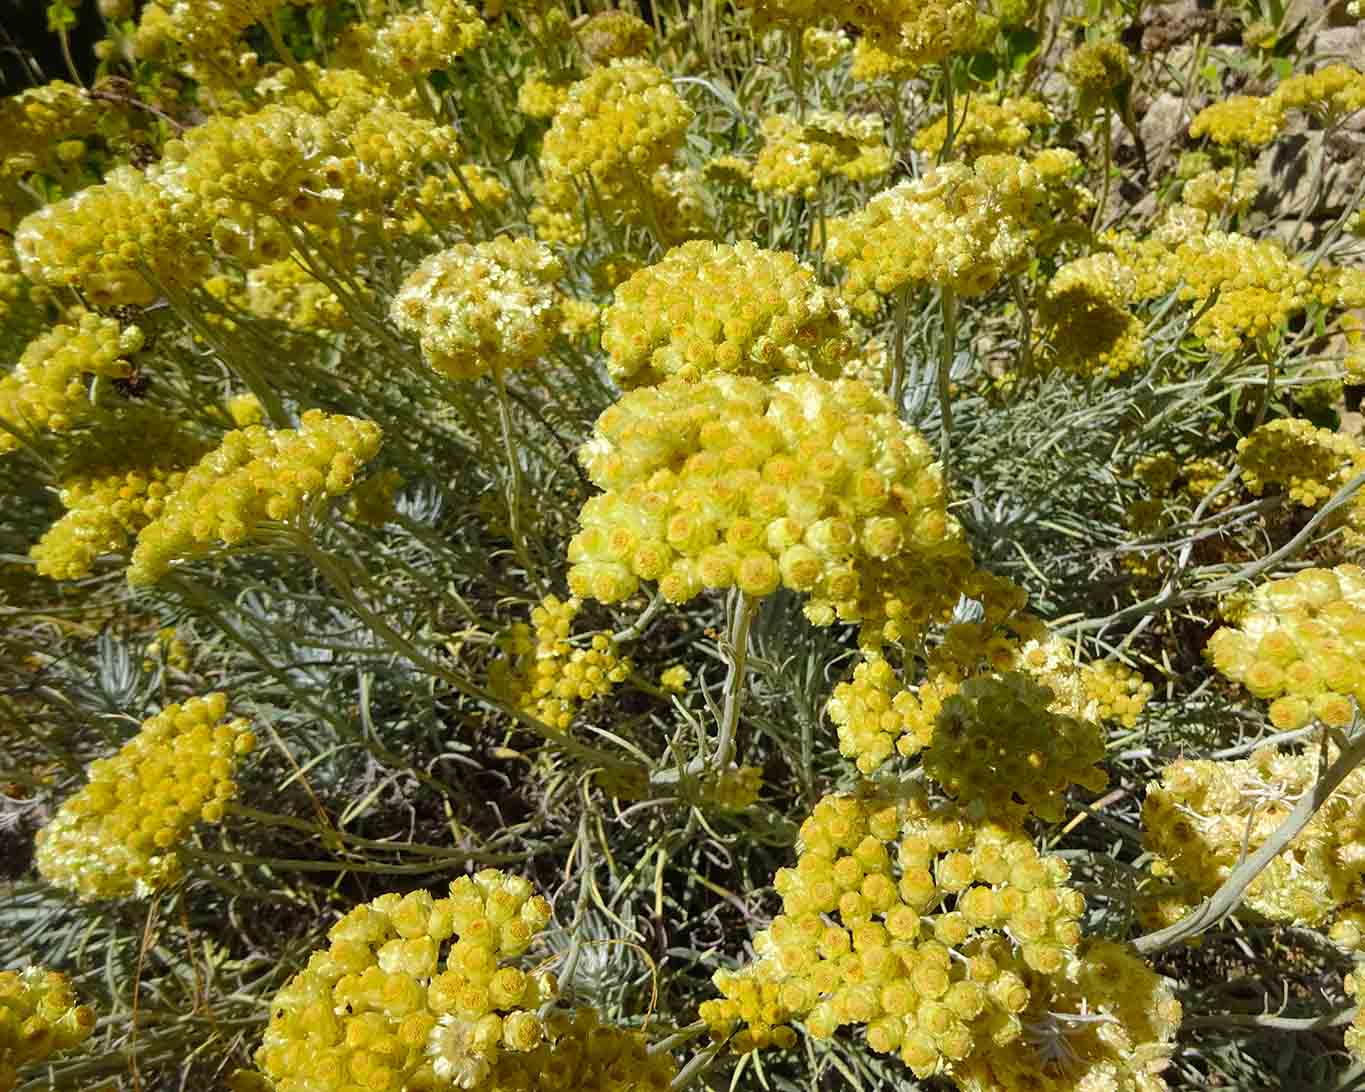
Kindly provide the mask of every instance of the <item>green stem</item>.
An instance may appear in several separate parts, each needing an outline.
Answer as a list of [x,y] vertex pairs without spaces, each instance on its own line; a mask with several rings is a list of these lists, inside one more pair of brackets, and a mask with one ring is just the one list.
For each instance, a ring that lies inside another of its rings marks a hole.
[[754,611],[755,601],[744,592],[736,592],[736,597],[731,604],[731,623],[728,629],[726,654],[729,661],[714,764],[715,771],[724,770],[732,763],[736,747],[736,733],[743,699],[747,669],[748,641]]
[[897,300],[893,333],[892,358],[892,368],[888,383],[888,394],[895,412],[899,417],[902,412],[903,395],[906,367],[905,354],[906,328],[908,323],[909,303],[912,286],[907,285],[901,289]]
[[937,384],[941,421],[940,457],[946,475],[951,453],[952,414],[950,385],[952,366],[956,352],[957,330],[957,303],[955,290],[945,286],[941,290],[941,302],[944,328],[943,332],[942,355],[937,377]]
[[1091,232],[1097,232],[1103,222],[1109,194],[1112,156],[1112,125],[1110,107],[1106,101],[1101,118],[1103,160],[1102,165],[1101,193],[1092,219]]
[[949,162],[953,156],[955,136],[955,94],[953,82],[952,57],[944,59],[942,70],[945,92],[945,135],[937,160],[939,164]]
[[504,370],[500,364],[495,364],[493,371],[497,391],[501,434],[507,466],[505,498],[508,511],[509,529],[514,551],[526,574],[529,582],[539,586],[540,582],[530,558],[521,524],[522,477],[519,455],[514,441],[509,399],[505,381]]

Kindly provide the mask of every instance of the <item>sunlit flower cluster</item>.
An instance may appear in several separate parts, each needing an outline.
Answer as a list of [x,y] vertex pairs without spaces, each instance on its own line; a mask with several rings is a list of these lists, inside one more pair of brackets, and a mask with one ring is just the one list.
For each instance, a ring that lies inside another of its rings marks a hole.
[[1278,486],[1296,504],[1311,508],[1330,497],[1358,472],[1358,467],[1365,462],[1365,453],[1351,436],[1341,432],[1317,427],[1302,418],[1282,418],[1260,426],[1237,442],[1237,455],[1244,486],[1255,495],[1262,495],[1268,487]]
[[[1033,137],[1033,131],[1051,124],[1054,116],[1044,103],[1033,97],[1005,98],[997,103],[985,98],[971,97],[960,116],[954,118],[953,145],[954,157],[970,162],[984,155],[1003,155],[1015,152],[1024,147]],[[943,146],[947,131],[947,118],[946,114],[917,132],[912,143],[917,150],[929,156],[938,156]]]
[[747,240],[730,246],[696,240],[670,251],[662,260],[635,273],[616,290],[614,301],[604,312],[602,342],[612,377],[625,386],[653,385],[672,375],[694,380],[706,374],[719,373],[769,378],[788,372],[810,371],[829,379],[838,376],[853,349],[846,313],[831,291],[818,285],[812,271],[789,253],[762,249]]
[[599,65],[643,55],[648,51],[654,39],[654,30],[636,14],[620,9],[610,9],[593,13],[576,31],[576,38],[583,54],[588,61]]
[[78,1004],[70,980],[63,974],[33,965],[22,970],[0,970],[0,1092],[9,1092],[18,1085],[20,1067],[39,1062],[80,1045],[94,1030],[96,1015],[90,1007]]
[[1142,325],[1129,308],[1136,287],[1135,278],[1113,254],[1098,252],[1066,263],[1052,277],[1039,304],[1037,318],[1044,359],[1053,366],[1078,375],[1102,375],[1115,379],[1140,364],[1143,358]]
[[825,179],[837,176],[856,182],[873,180],[887,173],[892,165],[892,152],[885,142],[883,121],[879,115],[853,116],[826,111],[814,111],[802,121],[785,114],[770,115],[763,120],[761,128],[764,142],[752,170],[752,184],[756,190],[787,196],[817,197]]
[[782,585],[807,595],[806,618],[821,625],[840,619],[909,634],[950,609],[971,562],[959,525],[947,514],[939,469],[924,438],[895,418],[886,399],[860,383],[796,375],[765,384],[752,379],[713,375],[693,384],[677,379],[629,393],[601,416],[580,457],[594,483],[607,492],[586,502],[580,515],[582,529],[569,545],[570,585],[576,595],[615,603],[633,593],[641,580],[656,581],[669,602],[683,603],[707,588],[737,587],[750,596],[766,596]]
[[534,1010],[557,995],[552,975],[523,971],[516,964],[551,918],[549,905],[524,878],[489,869],[452,881],[447,898],[424,891],[385,894],[348,912],[329,932],[330,946],[314,952],[305,968],[280,990],[271,1006],[271,1020],[254,1061],[280,1092],[338,1092],[355,1087],[483,1089],[505,1055],[535,1051],[545,1039],[545,1025]]
[[90,388],[95,377],[107,380],[126,377],[133,367],[127,358],[138,351],[144,343],[143,331],[136,325],[122,326],[116,319],[103,317],[91,312],[82,312],[70,321],[58,324],[28,344],[13,370],[0,380],[0,453],[16,450],[20,443],[19,436],[47,430],[62,433],[81,423],[95,411]]
[[372,55],[375,71],[398,73],[410,77],[449,67],[455,59],[478,46],[487,35],[487,28],[477,10],[462,0],[423,0],[421,9],[411,12],[398,12],[377,29]]
[[373,422],[311,410],[303,414],[299,429],[271,430],[259,425],[227,433],[218,446],[187,471],[177,490],[167,495],[161,512],[140,531],[127,573],[129,583],[136,586],[156,583],[177,560],[199,553],[216,541],[230,546],[245,542],[263,520],[285,522],[299,515],[311,501],[348,492],[359,469],[379,451],[381,431]]
[[606,1092],[667,1092],[678,1067],[668,1052],[648,1053],[645,1033],[603,1023],[596,1009],[580,1008],[573,1013],[553,1012],[544,1020],[544,1040],[536,1049],[522,1054],[503,1052],[488,1077],[477,1086],[478,1092]]
[[1195,138],[1206,137],[1218,145],[1240,149],[1244,151],[1262,147],[1271,142],[1279,135],[1284,123],[1283,113],[1275,99],[1241,95],[1232,95],[1201,110],[1190,123],[1189,134]]
[[1129,76],[1131,69],[1131,59],[1127,50],[1120,42],[1112,40],[1097,40],[1078,46],[1068,57],[1065,68],[1065,74],[1077,92],[1079,108],[1082,114],[1089,115],[1121,86]]
[[1232,604],[1231,617],[1235,624],[1218,629],[1209,641],[1205,653],[1217,670],[1243,685],[1257,698],[1270,701],[1269,719],[1282,730],[1299,728],[1314,719],[1337,728],[1351,723],[1354,713],[1353,701],[1365,700],[1365,608],[1365,572],[1353,565],[1340,565],[1333,569],[1313,568],[1257,586],[1246,602]]
[[148,895],[177,880],[184,867],[177,850],[196,822],[219,822],[236,791],[235,770],[239,758],[255,745],[246,719],[226,719],[227,696],[215,693],[171,705],[144,721],[138,733],[113,756],[92,762],[87,769],[88,784],[64,803],[50,823],[37,834],[35,862],[40,874],[49,882],[73,892],[82,900]]
[[563,273],[563,266],[548,248],[530,239],[503,236],[477,244],[463,243],[428,257],[403,283],[393,301],[390,314],[399,327],[417,335],[428,365],[453,379],[471,380],[489,372],[531,366],[544,352],[558,330],[560,319],[559,297],[553,287]]

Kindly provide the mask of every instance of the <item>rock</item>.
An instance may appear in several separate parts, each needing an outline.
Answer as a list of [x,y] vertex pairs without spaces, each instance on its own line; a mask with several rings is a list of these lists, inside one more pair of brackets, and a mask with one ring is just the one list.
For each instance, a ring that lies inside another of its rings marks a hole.
[[[1323,131],[1311,130],[1284,136],[1260,154],[1256,167],[1263,186],[1257,209],[1296,221],[1305,215],[1312,220],[1334,219],[1344,213],[1360,180],[1359,164],[1365,155],[1365,135],[1340,131],[1324,146]],[[1321,195],[1314,201],[1311,191],[1319,186]]]
[[1318,60],[1325,63],[1344,62],[1359,65],[1365,57],[1365,22],[1353,26],[1333,27],[1318,32],[1313,39],[1311,53]]

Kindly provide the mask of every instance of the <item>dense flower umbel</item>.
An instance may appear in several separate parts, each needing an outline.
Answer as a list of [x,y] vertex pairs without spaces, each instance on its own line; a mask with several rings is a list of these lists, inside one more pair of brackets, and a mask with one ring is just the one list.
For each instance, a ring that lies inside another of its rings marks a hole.
[[1346,484],[1365,460],[1365,453],[1351,436],[1329,429],[1316,427],[1309,421],[1297,418],[1284,418],[1259,426],[1237,443],[1238,462],[1243,472],[1243,482],[1251,493],[1260,496],[1268,487],[1279,486],[1293,502],[1310,508],[1315,507]]
[[87,1039],[95,1027],[96,1015],[90,1007],[78,1005],[69,979],[63,974],[33,966],[20,971],[0,971],[0,1092],[9,1092],[18,1085],[18,1067],[43,1061],[55,1054],[74,1048]]
[[1358,966],[1346,975],[1344,985],[1346,994],[1353,999],[1358,999],[1357,1006],[1352,1022],[1345,1032],[1345,1046],[1357,1060],[1365,1058],[1365,1004],[1360,1004],[1358,1000],[1363,1000],[1361,986],[1365,983],[1365,969]]
[[971,167],[955,162],[929,170],[921,179],[904,182],[874,197],[862,210],[829,222],[828,259],[846,267],[845,294],[861,312],[872,314],[884,299],[908,287],[930,284],[951,288],[963,296],[980,295],[1027,260],[1036,234],[1035,215],[1045,199],[1043,180],[1027,162],[1014,156],[982,156]]
[[626,387],[653,385],[674,374],[692,380],[713,371],[768,379],[786,372],[811,371],[830,379],[839,375],[853,351],[847,316],[832,292],[818,285],[811,270],[789,253],[765,250],[746,240],[732,246],[696,240],[670,251],[662,260],[635,273],[616,290],[614,301],[604,314],[602,339],[612,377]]
[[[968,101],[961,116],[954,118],[953,156],[969,162],[985,155],[1001,155],[1014,152],[1028,144],[1033,134],[1031,130],[1052,124],[1053,115],[1044,103],[1032,97],[1006,98],[999,102],[973,96]],[[927,155],[937,156],[943,145],[947,130],[947,119],[946,114],[917,132],[913,141],[914,147]]]
[[462,0],[424,0],[420,11],[396,13],[378,29],[372,53],[372,61],[377,71],[407,78],[449,67],[455,59],[478,46],[486,36],[487,28],[478,11]]
[[[1020,1090],[1056,1071],[1056,1042],[1043,1038],[1043,1031],[1067,1031],[1067,1070],[1081,1088],[1086,1074],[1113,1075],[1116,1089],[1162,1088],[1152,1075],[1168,1051],[1178,1012],[1168,991],[1145,966],[1115,945],[1099,943],[1078,951],[1083,897],[1066,885],[1069,870],[1058,858],[1042,858],[1022,830],[988,820],[980,811],[930,803],[916,786],[899,796],[826,796],[802,826],[798,864],[775,875],[784,910],[753,942],[757,960],[737,971],[719,971],[713,978],[724,999],[704,1002],[699,1012],[717,1038],[733,1035],[732,1048],[740,1052],[795,1042],[789,1023],[798,1019],[810,1035],[826,1039],[844,1025],[862,1026],[873,1051],[896,1054],[921,1078],[941,1072],[972,1088],[987,1088],[986,1075],[997,1069],[1012,1073]],[[1117,1025],[1106,1034],[1068,1026],[1088,1011]]]
[[572,86],[543,141],[540,163],[542,178],[540,195],[547,211],[576,218],[584,201],[599,211],[638,221],[645,202],[651,201],[648,182],[657,170],[670,164],[694,115],[659,68],[643,60],[628,58],[594,70],[588,77]]
[[356,472],[380,450],[381,430],[373,422],[311,410],[303,414],[300,429],[271,430],[258,425],[228,433],[220,444],[187,472],[178,489],[165,498],[163,511],[140,532],[126,577],[135,586],[153,584],[168,571],[174,561],[198,552],[216,540],[231,546],[246,541],[261,520],[286,521],[298,515],[311,502],[325,495],[340,495],[351,489]]
[[532,1051],[522,1054],[502,1053],[487,1078],[477,1086],[479,1092],[666,1092],[678,1069],[668,1052],[648,1054],[645,1033],[602,1023],[596,1009],[580,1008],[571,1015],[557,1011],[546,1018],[543,1043]]
[[1095,253],[1066,263],[1052,277],[1039,304],[1037,320],[1043,361],[1078,375],[1103,375],[1114,379],[1142,362],[1142,325],[1128,307],[1136,287],[1134,275],[1111,253]]
[[884,138],[884,123],[879,115],[852,116],[828,111],[813,111],[802,121],[787,115],[771,115],[764,119],[761,126],[764,142],[753,168],[752,183],[755,189],[784,196],[816,197],[825,179],[837,176],[855,182],[872,180],[886,174],[892,165],[893,155]]
[[1269,716],[1278,729],[1298,729],[1315,718],[1330,726],[1349,725],[1353,715],[1352,699],[1365,702],[1365,571],[1354,565],[1342,565],[1332,569],[1308,569],[1287,578],[1261,584],[1235,613],[1236,628],[1221,627],[1209,641],[1205,653],[1216,669],[1243,685],[1258,698],[1271,701]]
[[580,457],[593,482],[606,491],[583,505],[580,531],[569,545],[570,585],[575,594],[615,603],[635,592],[641,580],[655,580],[669,602],[683,603],[707,588],[737,587],[751,596],[767,596],[783,585],[810,596],[805,615],[816,624],[829,624],[837,618],[907,635],[950,610],[972,561],[960,527],[946,511],[940,471],[924,438],[896,418],[884,396],[858,382],[797,375],[767,384],[745,377],[709,376],[694,384],[677,379],[629,393],[600,417]]
[[1247,150],[1259,148],[1274,140],[1283,127],[1283,112],[1278,102],[1272,98],[1260,98],[1243,95],[1233,95],[1202,110],[1192,121],[1189,130],[1191,137],[1207,137],[1217,145]]
[[75,892],[82,900],[147,895],[173,882],[183,870],[176,849],[197,821],[218,822],[224,815],[224,803],[235,795],[234,771],[238,758],[252,749],[255,740],[245,719],[226,720],[227,698],[220,692],[176,704],[145,720],[138,734],[110,758],[97,760],[88,767],[89,784],[62,804],[53,820],[37,834],[35,862],[40,874],[51,883]]
[[91,377],[123,378],[133,369],[127,357],[140,349],[145,341],[140,328],[84,311],[72,321],[61,323],[33,340],[25,349],[13,371],[0,378],[0,419],[8,428],[0,431],[0,454],[17,449],[19,441],[9,429],[25,433],[46,430],[64,432],[85,419],[95,410],[90,398]]
[[556,996],[552,975],[527,973],[515,965],[550,919],[550,906],[525,879],[490,869],[451,882],[448,897],[438,898],[425,891],[386,894],[351,911],[329,930],[329,948],[314,952],[307,965],[274,997],[270,1023],[254,1060],[279,1092],[349,1092],[354,1088],[387,1089],[482,1088],[509,1052],[532,1052],[543,1043],[544,1026],[534,1010]]
[[[1217,888],[1248,853],[1254,851],[1283,823],[1301,796],[1312,790],[1321,770],[1317,746],[1295,755],[1264,748],[1246,759],[1232,761],[1180,760],[1163,769],[1160,781],[1149,786],[1143,809],[1143,845],[1157,856],[1153,872],[1179,884],[1158,886],[1146,911],[1155,924],[1177,919]],[[1307,926],[1320,925],[1339,910],[1359,913],[1365,866],[1365,771],[1357,769],[1343,781],[1310,823],[1249,887],[1244,901],[1251,910],[1275,920]]]
[[1083,114],[1090,114],[1099,106],[1128,78],[1131,67],[1131,59],[1127,50],[1119,41],[1101,40],[1080,45],[1069,56],[1065,69],[1067,77],[1077,91],[1079,108]]
[[604,64],[645,54],[654,40],[654,30],[636,15],[624,10],[609,9],[598,12],[588,17],[576,31],[576,38],[586,59],[595,64]]
[[391,316],[399,327],[417,335],[429,366],[454,379],[471,380],[493,370],[526,367],[536,363],[558,331],[560,320],[559,296],[553,287],[563,274],[563,266],[548,248],[530,239],[503,236],[477,244],[462,243],[427,258],[403,283],[392,304]]

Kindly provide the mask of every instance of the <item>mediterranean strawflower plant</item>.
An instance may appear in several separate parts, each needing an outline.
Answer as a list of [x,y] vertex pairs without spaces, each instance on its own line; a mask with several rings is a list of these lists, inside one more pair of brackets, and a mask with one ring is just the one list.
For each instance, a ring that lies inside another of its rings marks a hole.
[[469,1092],[1342,1090],[1365,1080],[1365,723],[1365,455],[1359,422],[1365,317],[1365,76],[1359,11],[1224,5],[1193,18],[1113,0],[857,2],[155,0],[56,1],[0,62],[0,520],[0,1091]]

